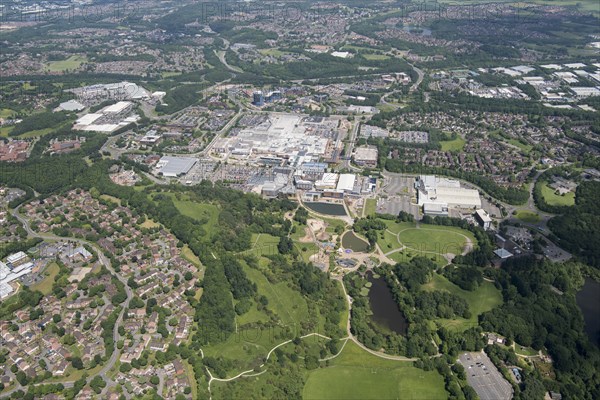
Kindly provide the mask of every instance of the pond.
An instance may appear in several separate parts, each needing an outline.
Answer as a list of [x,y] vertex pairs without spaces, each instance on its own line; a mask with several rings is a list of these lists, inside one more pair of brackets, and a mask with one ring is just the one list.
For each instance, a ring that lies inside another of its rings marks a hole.
[[426,28],[419,27],[413,26],[404,26],[402,29],[406,32],[408,32],[415,35],[426,36],[431,36],[432,32],[430,29]]
[[369,291],[369,300],[371,309],[373,313],[371,317],[373,322],[382,327],[401,335],[406,335],[408,324],[403,314],[399,309],[387,284],[383,278],[374,278],[372,274],[368,274],[368,279],[372,285]]
[[347,231],[342,237],[342,246],[347,249],[350,249],[355,252],[363,252],[367,251],[369,243],[355,235],[355,233],[351,231]]
[[576,295],[576,301],[583,314],[585,323],[585,330],[591,342],[600,347],[600,283],[590,278],[586,278],[584,286]]
[[308,208],[320,214],[336,216],[347,216],[344,206],[340,204],[329,203],[313,202],[305,202],[304,205]]

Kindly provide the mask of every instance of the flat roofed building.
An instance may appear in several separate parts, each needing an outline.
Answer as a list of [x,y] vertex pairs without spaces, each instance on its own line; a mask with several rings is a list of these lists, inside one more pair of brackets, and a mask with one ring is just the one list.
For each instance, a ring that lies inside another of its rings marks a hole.
[[165,156],[161,158],[156,167],[163,176],[168,177],[176,177],[187,174],[190,170],[195,164],[199,159],[188,157],[177,157]]
[[6,260],[9,264],[14,265],[18,264],[23,261],[27,258],[27,256],[22,250],[18,252],[8,256]]
[[339,190],[346,192],[352,192],[354,188],[354,186],[356,179],[356,175],[352,174],[341,174],[338,181],[336,189]]
[[475,216],[480,225],[486,230],[490,228],[492,220],[485,210],[481,209],[477,209],[475,213]]
[[359,147],[355,149],[353,158],[355,163],[360,166],[375,167],[377,166],[378,156],[378,152],[377,148],[373,147]]
[[415,184],[415,188],[418,196],[418,203],[421,207],[426,203],[435,203],[462,208],[481,208],[481,200],[478,191],[473,189],[460,188],[460,182],[456,180],[430,175],[421,175]]
[[425,215],[436,216],[448,216],[448,206],[447,204],[439,203],[425,203],[423,206],[423,211]]
[[315,187],[318,189],[323,190],[328,189],[332,189],[336,188],[337,183],[339,175],[335,173],[325,173],[321,179],[315,182]]

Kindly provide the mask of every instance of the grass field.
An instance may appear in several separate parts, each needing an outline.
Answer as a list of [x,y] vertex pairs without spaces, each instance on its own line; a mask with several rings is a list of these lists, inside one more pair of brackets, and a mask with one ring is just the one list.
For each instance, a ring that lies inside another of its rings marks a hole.
[[153,228],[158,227],[161,225],[151,219],[147,219],[139,226],[142,228],[150,229]]
[[86,57],[76,56],[72,56],[64,60],[56,61],[52,61],[47,64],[47,70],[51,72],[62,72],[68,70],[72,70],[77,68],[83,63],[87,61]]
[[431,252],[442,254],[449,253],[460,254],[467,243],[467,237],[473,242],[476,240],[472,234],[459,228],[451,227],[433,226],[421,225],[420,228],[412,228],[401,231],[398,236],[401,243],[410,249],[426,253]]
[[201,263],[200,259],[196,256],[188,246],[186,243],[181,250],[181,253],[182,257],[199,268],[201,267]]
[[368,60],[386,60],[390,58],[390,57],[384,54],[363,54],[364,58]]
[[444,141],[440,142],[442,147],[442,151],[461,151],[463,150],[466,143],[466,142],[462,137],[458,136],[456,139],[448,141]]
[[14,111],[10,109],[6,108],[2,108],[1,110],[0,108],[0,118],[10,118],[14,113]]
[[213,204],[203,203],[199,203],[188,200],[177,200],[173,194],[169,194],[172,198],[175,206],[182,214],[203,222],[202,226],[206,231],[209,237],[215,234],[218,229],[218,217],[220,212],[219,207]]
[[378,235],[378,243],[383,252],[387,253],[399,248],[403,245],[407,247],[404,251],[389,254],[388,257],[397,262],[402,262],[407,261],[416,256],[424,256],[431,259],[441,266],[446,265],[447,261],[441,254],[451,253],[456,255],[461,254],[467,242],[467,238],[476,246],[476,240],[471,232],[455,227],[419,224],[421,228],[417,229],[415,224],[406,222],[398,223],[391,221],[385,220],[388,229]]
[[475,291],[466,291],[451,282],[443,276],[438,274],[434,274],[432,281],[422,286],[423,290],[431,291],[436,290],[444,290],[457,295],[466,300],[472,315],[469,319],[460,318],[452,319],[439,319],[438,321],[444,326],[451,330],[461,331],[477,325],[479,315],[494,308],[502,303],[502,296],[500,291],[490,282],[484,281],[482,285]]
[[53,262],[47,266],[44,272],[45,278],[41,281],[31,286],[30,289],[34,291],[36,290],[39,291],[45,295],[51,294],[53,283],[55,282],[55,278],[59,272],[59,265]]
[[364,215],[364,216],[373,215],[375,215],[376,211],[377,201],[376,199],[367,199],[366,198],[364,208],[365,206]]
[[340,356],[330,361],[330,367],[310,371],[303,392],[303,399],[446,399],[448,396],[444,388],[443,378],[435,371],[426,372],[412,366],[412,363],[382,359],[367,352],[358,347],[354,342],[349,341]]
[[511,139],[507,142],[521,149],[525,154],[529,154],[529,153],[533,148],[533,146],[528,144],[524,144],[522,143],[518,140],[514,139]]
[[571,206],[575,204],[575,193],[571,192],[564,195],[559,195],[555,193],[554,189],[550,188],[545,182],[542,186],[542,195],[544,199],[549,205],[560,206]]
[[516,219],[517,218],[522,221],[528,223],[535,223],[540,221],[540,218],[538,214],[531,211],[522,210],[518,210],[516,215]]

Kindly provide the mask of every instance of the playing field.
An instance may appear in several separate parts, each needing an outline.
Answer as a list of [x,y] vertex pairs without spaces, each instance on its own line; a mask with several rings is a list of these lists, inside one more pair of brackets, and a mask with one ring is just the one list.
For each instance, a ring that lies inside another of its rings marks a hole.
[[373,355],[361,349],[353,342],[349,340],[340,356],[330,361],[330,366],[309,372],[303,393],[304,399],[411,399],[446,399],[448,395],[444,389],[444,379],[435,371],[426,372],[412,366],[411,362],[387,360]]
[[494,308],[502,303],[502,293],[490,282],[484,281],[482,285],[474,291],[466,291],[451,282],[443,276],[438,274],[434,274],[432,281],[422,286],[422,289],[427,291],[442,290],[458,295],[467,301],[472,315],[469,319],[460,318],[452,319],[439,319],[438,321],[444,326],[451,330],[461,331],[477,325],[479,315]]
[[575,193],[571,192],[567,193],[564,195],[559,195],[555,193],[554,189],[550,188],[545,182],[541,189],[543,198],[549,205],[558,206],[571,206],[575,204]]

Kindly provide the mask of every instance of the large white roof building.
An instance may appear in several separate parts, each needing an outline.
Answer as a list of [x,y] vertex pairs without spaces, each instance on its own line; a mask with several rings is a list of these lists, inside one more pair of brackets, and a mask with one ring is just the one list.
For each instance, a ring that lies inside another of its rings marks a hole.
[[427,203],[444,204],[455,207],[466,208],[481,208],[481,201],[478,190],[462,188],[459,181],[451,179],[429,175],[422,175],[415,185],[418,197],[418,204],[422,206]]

